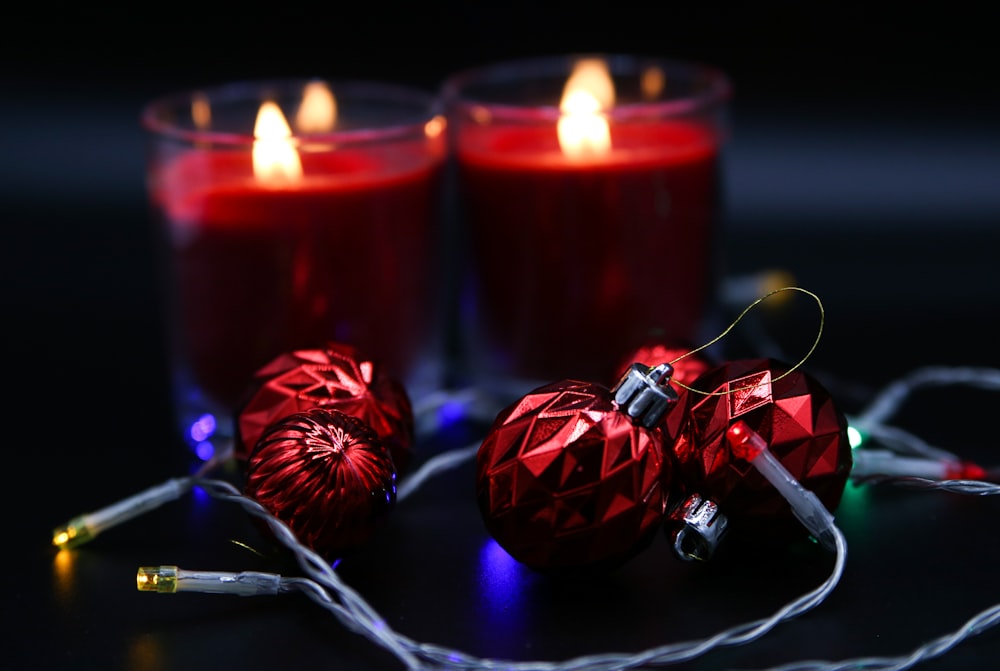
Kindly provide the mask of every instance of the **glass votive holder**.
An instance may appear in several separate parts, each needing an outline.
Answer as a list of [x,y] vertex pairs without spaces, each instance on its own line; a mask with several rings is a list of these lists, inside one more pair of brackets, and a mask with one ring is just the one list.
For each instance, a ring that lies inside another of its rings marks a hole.
[[618,363],[634,349],[656,343],[696,344],[707,330],[721,261],[718,244],[723,212],[722,156],[726,138],[730,83],[724,73],[708,65],[626,55],[569,55],[500,63],[453,74],[441,89],[449,120],[459,205],[458,223],[468,249],[460,318],[463,367],[470,378],[514,395],[546,382],[570,377],[614,384]]
[[201,458],[208,458],[233,436],[236,411],[255,371],[279,355],[293,350],[321,348],[330,341],[351,344],[380,364],[414,395],[438,386],[441,364],[440,284],[437,277],[443,168],[447,153],[446,125],[435,96],[418,90],[373,82],[287,80],[236,83],[164,97],[147,104],[140,119],[149,139],[147,180],[154,227],[163,256],[163,296],[167,312],[174,408],[180,432]]

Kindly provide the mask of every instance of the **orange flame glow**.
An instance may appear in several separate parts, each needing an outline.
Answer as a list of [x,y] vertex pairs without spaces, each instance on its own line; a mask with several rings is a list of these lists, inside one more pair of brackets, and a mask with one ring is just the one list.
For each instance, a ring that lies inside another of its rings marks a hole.
[[254,140],[252,153],[254,174],[258,181],[268,183],[279,183],[299,180],[302,175],[302,166],[298,152],[293,142],[291,130],[283,114],[276,103],[268,101],[260,106],[254,128]]
[[438,115],[427,121],[424,127],[425,137],[432,139],[439,137],[446,130],[447,124],[445,117]]
[[600,59],[584,59],[577,62],[565,85],[560,105],[561,116],[557,128],[560,147],[565,155],[576,158],[604,154],[611,149],[610,129],[607,119],[601,114],[615,104],[615,93],[612,79],[606,63]]
[[195,127],[201,130],[205,130],[211,126],[211,106],[208,97],[203,94],[199,93],[192,98],[191,114]]
[[666,82],[666,77],[664,71],[660,68],[656,66],[650,66],[642,72],[640,83],[640,87],[644,98],[648,100],[655,100],[659,98],[665,88]]
[[307,84],[303,91],[302,101],[296,116],[296,127],[299,132],[308,133],[319,133],[332,131],[336,123],[338,110],[335,97],[326,83],[319,81],[314,81]]

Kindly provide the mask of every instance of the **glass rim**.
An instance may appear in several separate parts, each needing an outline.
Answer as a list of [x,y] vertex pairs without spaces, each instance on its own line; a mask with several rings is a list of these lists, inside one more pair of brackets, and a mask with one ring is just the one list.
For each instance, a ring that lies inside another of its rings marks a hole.
[[444,115],[439,96],[416,87],[368,80],[341,80],[318,77],[296,78],[250,79],[167,93],[148,101],[140,111],[140,126],[153,136],[186,142],[228,146],[251,145],[255,139],[252,133],[210,129],[184,128],[164,118],[163,111],[188,108],[197,95],[232,102],[262,103],[267,97],[260,94],[270,91],[277,94],[303,89],[308,83],[323,82],[329,85],[338,102],[349,97],[364,98],[385,103],[404,103],[413,105],[412,120],[369,127],[306,133],[293,136],[314,143],[335,143],[339,145],[357,144],[424,136],[427,122]]
[[721,68],[699,61],[616,53],[574,53],[560,56],[544,56],[500,61],[459,71],[448,77],[439,89],[442,100],[447,106],[466,112],[473,110],[486,110],[495,118],[520,122],[556,121],[563,115],[557,105],[524,104],[503,102],[466,95],[467,88],[475,83],[514,81],[518,78],[569,77],[569,65],[578,60],[589,58],[599,58],[607,61],[613,77],[625,70],[638,74],[641,66],[657,65],[667,71],[701,74],[710,85],[702,92],[672,99],[618,103],[601,113],[609,119],[625,121],[630,119],[681,116],[720,107],[729,102],[732,96],[732,84],[727,74]]

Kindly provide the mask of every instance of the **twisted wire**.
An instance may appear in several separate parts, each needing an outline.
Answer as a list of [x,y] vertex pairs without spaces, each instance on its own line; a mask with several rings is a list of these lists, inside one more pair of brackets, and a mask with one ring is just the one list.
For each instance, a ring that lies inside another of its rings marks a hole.
[[992,391],[1000,391],[1000,369],[984,367],[967,367],[927,366],[915,370],[886,386],[868,405],[866,410],[859,415],[858,419],[864,423],[877,424],[883,422],[896,413],[905,401],[914,391],[923,387],[954,385],[964,385]]
[[938,480],[909,476],[887,476],[874,475],[857,479],[856,483],[873,484],[889,484],[914,489],[943,491],[968,495],[985,496],[1000,494],[1000,484],[976,480]]
[[[834,526],[836,557],[830,576],[817,588],[788,603],[770,616],[734,626],[709,637],[659,646],[636,653],[608,653],[582,656],[559,662],[545,661],[520,661],[477,657],[456,649],[416,641],[393,630],[381,615],[355,591],[342,581],[333,568],[315,552],[300,543],[291,529],[254,500],[243,495],[231,484],[224,481],[198,478],[193,483],[215,498],[239,504],[247,513],[264,520],[281,544],[291,551],[308,578],[283,578],[284,587],[299,591],[332,614],[352,632],[359,633],[396,656],[407,669],[439,668],[476,671],[499,669],[514,671],[605,671],[667,665],[687,661],[717,648],[741,645],[757,640],[781,623],[798,616],[819,605],[836,586],[843,573],[847,552],[846,539]],[[475,452],[469,446],[453,455],[443,454],[427,462],[420,470],[424,473],[417,483],[404,493],[404,497],[432,475],[463,463]]]
[[956,630],[925,643],[908,654],[895,657],[867,657],[836,661],[811,660],[794,662],[768,669],[767,671],[904,671],[920,663],[943,655],[967,639],[982,633],[1000,623],[1000,603],[979,612]]
[[[328,562],[298,541],[293,531],[260,504],[240,493],[231,483],[203,477],[209,468],[201,469],[190,482],[215,498],[239,504],[247,513],[264,520],[280,543],[291,551],[307,577],[281,577],[281,591],[297,591],[333,614],[344,627],[392,653],[408,669],[437,669],[479,671],[503,668],[512,671],[607,671],[662,666],[688,661],[718,648],[744,645],[759,639],[779,625],[820,605],[837,585],[843,573],[847,554],[847,543],[839,529],[833,526],[836,554],[831,574],[820,586],[784,605],[770,616],[737,625],[704,638],[662,645],[635,653],[613,652],[581,656],[562,661],[522,661],[479,657],[452,648],[414,640],[394,630],[366,600],[343,581]],[[937,458],[956,458],[951,452],[931,445],[899,427],[884,424],[916,389],[930,386],[963,384],[990,390],[1000,390],[1000,370],[984,368],[924,367],[884,388],[852,422],[876,440],[895,451]],[[962,642],[1000,624],[1000,603],[978,613],[956,630],[925,643],[909,653],[895,657],[862,657],[839,661],[805,660],[774,667],[766,671],[904,671],[919,663],[943,655]],[[938,480],[901,476],[870,476],[859,481],[980,496],[1000,494],[1000,485],[976,480]],[[478,444],[444,452],[428,460],[399,487],[397,501],[409,498],[432,477],[470,461],[478,452]],[[429,406],[437,406],[448,399],[436,399]]]

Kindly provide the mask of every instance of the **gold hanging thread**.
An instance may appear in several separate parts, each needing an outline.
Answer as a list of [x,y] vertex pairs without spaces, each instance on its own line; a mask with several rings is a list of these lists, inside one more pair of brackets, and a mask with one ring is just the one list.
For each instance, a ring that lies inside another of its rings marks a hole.
[[[819,310],[820,320],[816,336],[810,348],[797,363],[780,375],[772,379],[772,383],[788,375],[802,365],[810,357],[817,347],[822,335],[825,323],[825,311],[821,300],[817,294],[797,286],[780,287],[771,291],[752,302],[737,316],[735,320],[718,335],[708,342],[684,354],[669,362],[672,366],[681,360],[713,345],[727,335],[741,320],[749,311],[770,297],[776,294],[789,291],[794,291],[806,294],[816,302]],[[690,392],[701,394],[707,396],[718,396],[755,388],[755,386],[749,386],[718,392],[708,392],[696,389],[673,379],[673,383]]]

